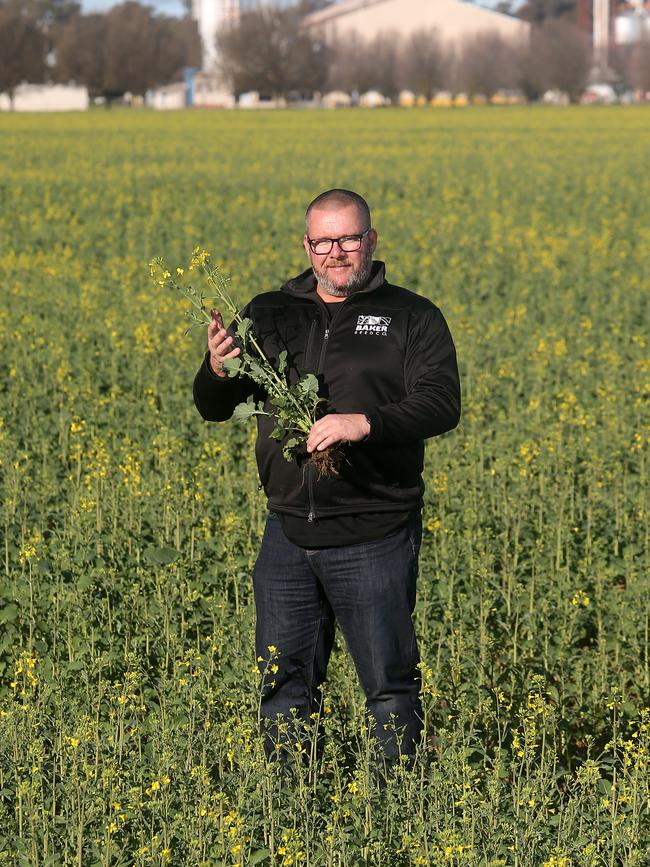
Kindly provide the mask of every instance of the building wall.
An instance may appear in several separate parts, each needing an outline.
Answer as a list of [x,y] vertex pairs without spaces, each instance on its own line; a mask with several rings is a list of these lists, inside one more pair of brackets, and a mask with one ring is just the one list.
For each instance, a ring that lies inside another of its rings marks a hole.
[[393,31],[405,37],[417,30],[436,27],[444,39],[455,41],[481,32],[495,31],[505,38],[518,39],[526,37],[529,31],[529,24],[512,17],[457,0],[347,0],[347,1],[308,16],[305,20],[305,25],[320,32],[328,42],[332,42],[355,31],[366,38],[372,38],[382,31]]
[[199,73],[194,77],[192,103],[193,107],[198,108],[233,108],[235,105],[235,98],[231,91],[225,87],[219,76],[216,76],[205,73]]
[[[23,84],[16,88],[14,99],[14,110],[20,112],[80,111],[89,109],[89,97],[87,88],[74,86],[58,85]],[[11,106],[8,94],[0,93],[0,110],[9,110]]]
[[175,83],[170,85],[164,86],[151,91],[147,95],[146,100],[146,104],[157,110],[176,110],[184,108],[186,103],[186,85],[183,83]]

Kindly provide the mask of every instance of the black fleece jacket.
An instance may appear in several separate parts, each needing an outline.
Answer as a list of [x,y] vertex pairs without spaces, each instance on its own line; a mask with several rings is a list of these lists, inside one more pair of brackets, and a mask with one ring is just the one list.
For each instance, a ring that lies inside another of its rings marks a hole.
[[[460,419],[460,387],[454,344],[442,313],[432,302],[410,291],[386,282],[384,263],[375,260],[368,284],[336,306],[330,322],[324,305],[316,292],[316,281],[311,268],[279,289],[258,295],[242,310],[242,316],[251,318],[266,355],[275,363],[281,351],[286,349],[291,383],[310,371],[317,375],[328,412],[367,414],[372,431],[364,442],[347,444],[338,477],[317,478],[306,454],[290,463],[282,457],[282,443],[268,438],[274,422],[259,415],[256,454],[260,477],[271,511],[302,516],[311,519],[365,512],[408,512],[422,504],[424,439],[452,430]],[[194,401],[202,417],[209,421],[229,420],[236,405],[251,395],[266,401],[266,396],[248,377],[224,378],[212,374],[207,353],[194,381]]]

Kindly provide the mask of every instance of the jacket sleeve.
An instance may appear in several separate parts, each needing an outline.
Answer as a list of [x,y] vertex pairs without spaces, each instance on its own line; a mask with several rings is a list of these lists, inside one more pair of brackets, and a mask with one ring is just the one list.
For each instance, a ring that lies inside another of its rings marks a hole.
[[236,406],[240,403],[246,401],[249,395],[256,394],[257,390],[254,382],[248,377],[220,377],[213,373],[209,364],[209,352],[207,352],[195,377],[193,387],[194,402],[201,416],[208,421],[226,421],[231,417]]
[[[207,352],[195,377],[193,387],[193,396],[196,407],[203,418],[208,421],[225,421],[231,418],[235,408],[240,402],[245,402],[250,395],[254,395],[256,400],[265,398],[263,391],[248,376],[226,377],[220,377],[213,373],[209,363],[209,352]],[[238,345],[234,324],[233,322],[226,331],[236,339],[234,345]],[[241,313],[242,317],[250,317],[250,304]]]
[[429,310],[418,316],[411,328],[407,343],[404,366],[404,378],[407,396],[400,401],[369,409],[366,413],[372,427],[367,443],[382,443],[416,441],[442,434],[456,427],[460,418],[460,383],[454,344],[447,324],[439,309],[434,306]]

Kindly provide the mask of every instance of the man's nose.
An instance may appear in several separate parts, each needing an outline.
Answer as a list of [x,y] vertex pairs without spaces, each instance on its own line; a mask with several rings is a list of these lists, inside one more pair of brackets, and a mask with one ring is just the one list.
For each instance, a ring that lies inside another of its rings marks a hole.
[[338,240],[334,240],[330,254],[331,255],[337,258],[343,257],[347,255],[342,249],[339,244]]

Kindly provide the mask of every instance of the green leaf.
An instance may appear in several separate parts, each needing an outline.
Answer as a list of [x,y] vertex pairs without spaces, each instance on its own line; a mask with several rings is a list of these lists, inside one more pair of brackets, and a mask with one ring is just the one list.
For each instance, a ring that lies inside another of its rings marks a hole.
[[252,852],[247,862],[252,865],[258,864],[270,856],[271,853],[269,849],[262,849]]
[[258,362],[251,360],[249,363],[249,373],[255,382],[260,383],[265,383],[268,378],[268,374]]
[[553,700],[555,704],[559,704],[560,700],[558,691],[556,687],[550,685],[546,687],[546,691],[549,697]]
[[251,329],[253,324],[251,318],[244,318],[238,325],[236,331],[238,337],[245,341],[248,333]]
[[19,610],[17,605],[14,603],[8,603],[0,612],[0,623],[10,623],[15,622],[18,617]]
[[286,396],[282,395],[275,395],[270,402],[279,409],[285,408],[289,402],[289,400]]
[[237,358],[224,359],[222,363],[223,368],[229,376],[236,376],[240,373],[242,361],[238,356]]
[[67,670],[73,672],[83,670],[85,666],[84,660],[75,660],[68,663],[65,667]]
[[287,365],[287,351],[283,350],[279,355],[278,360],[278,364],[277,369],[280,374],[282,374],[286,371]]
[[82,591],[88,589],[92,585],[94,580],[94,576],[90,574],[86,573],[80,576],[76,582],[78,590]]
[[304,438],[294,437],[290,437],[285,444],[283,448],[283,456],[287,461],[291,461],[294,457],[300,446],[305,442]]
[[169,547],[158,547],[150,546],[144,552],[145,558],[150,562],[157,565],[164,565],[169,564],[177,560],[180,555],[178,551]]
[[235,408],[232,417],[239,421],[246,421],[256,414],[259,408],[261,410],[261,405],[257,407],[251,395],[246,402],[238,404]]
[[297,388],[305,394],[314,393],[312,394],[317,394],[318,390],[318,378],[313,374],[309,373],[302,377],[301,379],[297,384]]
[[52,564],[50,560],[46,558],[44,558],[38,561],[37,567],[39,574],[44,575],[49,574],[52,570]]

